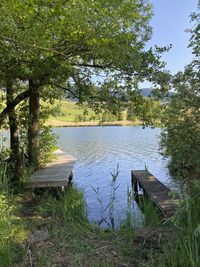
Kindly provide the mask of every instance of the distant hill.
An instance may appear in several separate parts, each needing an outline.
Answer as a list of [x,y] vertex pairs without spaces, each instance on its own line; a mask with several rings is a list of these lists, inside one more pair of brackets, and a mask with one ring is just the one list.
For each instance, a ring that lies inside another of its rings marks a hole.
[[151,88],[143,88],[141,89],[140,90],[142,95],[146,97],[149,97],[153,89]]
[[[153,90],[153,88],[143,88],[141,89],[140,90],[142,95],[146,97],[150,97]],[[165,97],[170,97],[174,95],[176,93],[172,91],[169,91]]]

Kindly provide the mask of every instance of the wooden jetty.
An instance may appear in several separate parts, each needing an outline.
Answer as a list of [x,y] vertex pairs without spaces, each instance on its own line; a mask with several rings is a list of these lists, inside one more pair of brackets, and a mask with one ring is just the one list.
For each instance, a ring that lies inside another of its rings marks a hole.
[[54,159],[52,162],[48,163],[44,169],[40,169],[38,170],[31,176],[29,181],[27,185],[27,188],[32,188],[51,187],[63,187],[68,185],[68,184],[72,179],[72,172],[74,165],[77,159],[70,155],[68,155],[64,152],[59,149],[54,152]]
[[154,176],[152,174],[145,170],[135,170],[131,172],[132,178],[132,185],[135,193],[138,194],[139,187],[143,189],[145,195],[152,199],[156,205],[160,210],[165,218],[168,218],[174,215],[176,211],[179,202],[177,198],[172,198],[172,196],[170,196],[171,190],[168,188],[162,183]]

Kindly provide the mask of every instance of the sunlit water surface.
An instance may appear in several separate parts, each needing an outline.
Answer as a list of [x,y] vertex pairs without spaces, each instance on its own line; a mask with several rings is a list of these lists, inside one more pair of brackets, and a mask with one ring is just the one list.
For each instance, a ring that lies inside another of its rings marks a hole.
[[[61,149],[77,158],[77,161],[73,172],[74,176],[74,182],[79,189],[83,190],[87,205],[88,217],[91,222],[98,222],[102,217],[100,210],[100,203],[97,199],[97,194],[94,190],[99,190],[99,197],[102,198],[102,204],[104,208],[110,203],[111,195],[111,183],[112,177],[111,175],[119,163],[119,175],[116,184],[119,185],[116,191],[115,212],[115,223],[118,225],[125,217],[127,205],[127,188],[131,189],[131,170],[142,169],[146,166],[150,172],[154,175],[161,181],[173,190],[177,188],[177,184],[170,176],[167,169],[167,159],[164,159],[159,153],[159,141],[160,129],[143,128],[139,126],[133,127],[117,127],[89,127],[55,128],[53,130],[59,138],[58,145]],[[141,220],[141,213],[134,200],[132,203],[132,210],[136,225]],[[103,214],[106,218],[107,222],[102,223],[102,226],[106,226],[110,223],[109,216],[109,207]]]

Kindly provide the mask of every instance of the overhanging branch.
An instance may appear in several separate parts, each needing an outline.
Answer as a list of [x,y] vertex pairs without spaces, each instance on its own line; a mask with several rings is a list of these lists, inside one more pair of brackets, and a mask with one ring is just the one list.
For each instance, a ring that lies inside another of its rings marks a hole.
[[5,118],[8,113],[9,115],[9,111],[10,113],[14,107],[15,108],[18,104],[24,100],[29,97],[30,90],[27,90],[25,91],[20,94],[11,102],[6,106],[0,114],[0,126],[2,125]]
[[75,98],[79,99],[78,95],[77,95],[71,90],[61,85],[54,83],[50,83],[48,84],[59,88],[72,94]]

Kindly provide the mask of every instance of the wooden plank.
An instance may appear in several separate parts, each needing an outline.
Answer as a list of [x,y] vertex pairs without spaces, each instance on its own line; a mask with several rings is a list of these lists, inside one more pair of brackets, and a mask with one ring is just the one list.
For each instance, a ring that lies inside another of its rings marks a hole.
[[58,149],[54,153],[54,160],[46,165],[47,166],[43,169],[38,170],[31,176],[29,181],[27,185],[27,188],[50,187],[60,187],[68,185],[68,183],[69,179],[72,174],[72,171],[76,160],[73,156],[65,154],[66,153]]
[[179,202],[177,198],[172,198],[172,196],[170,196],[171,190],[168,188],[162,183],[154,176],[150,173],[144,170],[135,170],[131,172],[132,174],[132,184],[134,188],[134,190],[137,194],[138,186],[138,185],[144,190],[145,194],[149,196],[155,203],[161,211],[165,217],[171,217],[176,211]]

